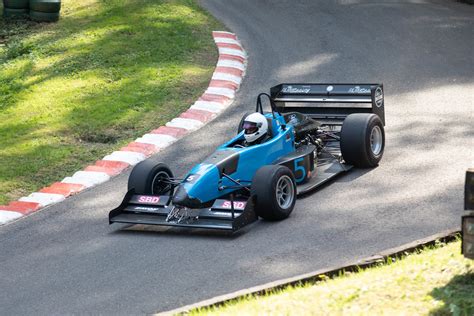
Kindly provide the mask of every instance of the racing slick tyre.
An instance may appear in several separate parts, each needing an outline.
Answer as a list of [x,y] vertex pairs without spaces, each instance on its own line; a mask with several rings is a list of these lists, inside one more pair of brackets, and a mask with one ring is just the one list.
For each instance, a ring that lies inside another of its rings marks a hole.
[[290,215],[294,208],[296,200],[296,184],[293,173],[287,167],[279,165],[267,165],[258,169],[253,178],[251,189],[251,195],[254,196],[256,202],[255,209],[257,215],[264,219],[273,221],[285,219]]
[[361,168],[369,168],[377,166],[383,155],[385,143],[385,136],[383,124],[380,118],[376,114],[358,113],[347,115],[343,123],[340,138],[340,142],[341,152],[345,162]]
[[133,169],[129,177],[128,184],[128,190],[135,189],[135,194],[152,195],[172,195],[174,189],[172,185],[166,181],[173,177],[173,174],[167,165],[163,163],[157,163],[151,160],[146,160],[137,164]]

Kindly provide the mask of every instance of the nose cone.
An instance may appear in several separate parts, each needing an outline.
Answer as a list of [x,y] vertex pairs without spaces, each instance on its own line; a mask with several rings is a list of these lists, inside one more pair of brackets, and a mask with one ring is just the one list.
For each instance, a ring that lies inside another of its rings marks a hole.
[[206,208],[212,206],[213,202],[219,195],[219,173],[217,168],[215,165],[203,163],[195,166],[186,177],[184,181],[178,186],[172,200],[173,204],[190,208]]
[[179,186],[172,199],[173,204],[176,205],[185,207],[190,208],[202,208],[206,207],[205,203],[204,203],[200,200],[198,198],[190,197],[184,185],[183,184],[179,185]]

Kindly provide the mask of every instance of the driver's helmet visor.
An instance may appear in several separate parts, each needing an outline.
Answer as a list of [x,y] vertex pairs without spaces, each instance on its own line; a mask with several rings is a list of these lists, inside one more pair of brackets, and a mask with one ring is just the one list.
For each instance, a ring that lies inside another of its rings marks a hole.
[[256,133],[261,125],[261,123],[250,122],[248,121],[244,121],[243,125],[244,133],[247,134],[251,134]]

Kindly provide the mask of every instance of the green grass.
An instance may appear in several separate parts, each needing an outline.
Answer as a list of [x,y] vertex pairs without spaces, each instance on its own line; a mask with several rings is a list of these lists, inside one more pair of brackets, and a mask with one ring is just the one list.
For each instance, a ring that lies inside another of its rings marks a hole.
[[210,32],[223,26],[197,6],[196,2],[191,0],[148,1],[144,0],[62,0],[62,17],[58,23],[48,24],[0,19],[0,205],[36,190],[78,170],[176,116],[196,100],[208,84],[217,59],[217,52]]
[[322,281],[312,285],[306,285],[291,287],[259,297],[249,297],[230,302],[222,307],[191,311],[190,315],[457,315],[474,315],[474,261],[463,258],[460,252],[460,241],[447,244],[440,244],[436,247],[414,254],[393,262],[381,264],[380,266]]

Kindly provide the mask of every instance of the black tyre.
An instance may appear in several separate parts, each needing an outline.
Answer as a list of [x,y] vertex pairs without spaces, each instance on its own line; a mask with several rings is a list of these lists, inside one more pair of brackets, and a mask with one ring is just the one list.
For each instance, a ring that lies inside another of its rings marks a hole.
[[342,155],[346,163],[362,168],[368,168],[377,166],[383,155],[385,143],[385,138],[384,127],[380,118],[376,114],[357,113],[348,115],[344,121],[342,126],[340,143]]
[[243,124],[246,117],[255,112],[246,112],[242,118],[241,119],[238,126],[238,130],[237,133],[239,134],[243,129]]
[[11,9],[28,9],[29,3],[29,1],[27,0],[3,0],[4,8]]
[[157,163],[151,160],[145,160],[136,165],[133,169],[129,177],[128,184],[128,190],[135,189],[135,194],[142,194],[146,195],[150,194],[157,195],[173,195],[173,186],[169,184],[167,180],[173,178],[173,174],[166,164],[162,163]]
[[52,13],[59,13],[61,8],[61,1],[59,0],[29,0],[29,9],[37,12]]
[[281,220],[287,218],[291,213],[293,211],[296,200],[296,183],[293,174],[288,167],[277,165],[268,165],[258,169],[252,180],[251,193],[256,202],[255,208],[257,215],[267,220]]
[[59,20],[60,14],[59,12],[55,13],[49,13],[41,12],[30,10],[29,13],[31,19],[38,22],[55,22]]
[[16,9],[4,8],[3,11],[3,16],[6,17],[10,18],[19,17],[26,17],[28,13],[28,9]]

